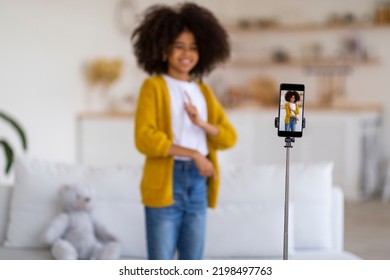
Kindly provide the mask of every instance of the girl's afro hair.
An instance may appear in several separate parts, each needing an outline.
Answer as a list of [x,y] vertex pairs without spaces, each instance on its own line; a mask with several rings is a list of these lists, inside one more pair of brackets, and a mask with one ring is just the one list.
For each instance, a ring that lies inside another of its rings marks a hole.
[[196,77],[202,77],[203,74],[207,74],[213,70],[216,65],[223,62],[229,58],[230,54],[230,46],[227,33],[213,14],[209,10],[192,3],[184,3],[172,7],[164,5],[154,5],[147,9],[143,19],[133,32],[131,38],[138,65],[149,74],[157,74],[166,73],[167,69],[167,63],[164,59],[164,54],[168,53],[174,41],[182,31],[188,30],[194,34],[199,52],[199,61],[190,74]]
[[300,94],[299,96],[298,92],[294,91],[287,91],[285,95],[285,100],[288,102],[290,102],[292,96],[295,96],[295,102],[301,101],[300,100]]

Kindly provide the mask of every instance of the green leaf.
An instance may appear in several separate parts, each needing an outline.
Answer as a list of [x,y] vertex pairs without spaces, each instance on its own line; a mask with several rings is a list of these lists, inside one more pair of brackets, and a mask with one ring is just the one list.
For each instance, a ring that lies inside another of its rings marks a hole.
[[14,119],[2,112],[0,112],[0,118],[2,118],[12,126],[16,130],[20,137],[22,144],[23,149],[26,150],[27,150],[27,139],[25,134],[22,128]]
[[12,166],[13,162],[14,154],[12,149],[10,145],[4,140],[0,140],[0,147],[1,145],[4,149],[4,150],[6,157],[6,162],[5,173],[8,174]]

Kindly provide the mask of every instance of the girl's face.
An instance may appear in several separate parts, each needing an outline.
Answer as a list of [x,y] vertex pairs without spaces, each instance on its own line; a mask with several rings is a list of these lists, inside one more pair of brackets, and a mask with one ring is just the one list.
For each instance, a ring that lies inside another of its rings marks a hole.
[[195,38],[192,32],[185,30],[176,38],[171,47],[168,54],[167,59],[168,66],[167,73],[171,77],[182,80],[187,81],[190,79],[189,72],[195,67],[199,60],[199,55],[197,46]]
[[293,103],[295,102],[295,97],[293,94],[290,99],[290,102]]

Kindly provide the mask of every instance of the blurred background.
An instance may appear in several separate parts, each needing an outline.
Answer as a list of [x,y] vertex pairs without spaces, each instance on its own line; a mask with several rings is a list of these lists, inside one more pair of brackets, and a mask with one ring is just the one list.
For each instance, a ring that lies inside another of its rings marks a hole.
[[[372,211],[382,228],[373,232],[389,236],[389,207],[386,202],[390,196],[390,188],[387,184],[388,165],[390,150],[386,143],[390,142],[390,90],[388,80],[390,76],[390,1],[368,0],[273,0],[200,0],[192,1],[211,9],[229,32],[232,48],[232,56],[230,61],[205,78],[235,122],[258,121],[259,135],[254,135],[253,128],[245,125],[239,128],[240,135],[253,135],[251,142],[279,152],[278,161],[284,160],[283,140],[277,138],[272,122],[277,113],[278,86],[281,82],[306,84],[306,117],[308,121],[307,136],[293,152],[297,161],[331,160],[335,162],[335,181],[345,190],[347,201],[346,215],[353,215],[346,221],[346,248],[357,254],[366,254],[367,258],[390,258],[389,249],[382,246],[388,239],[379,239],[376,249],[370,253],[360,246],[374,237],[370,231],[365,233],[354,222],[369,221],[373,218],[358,214]],[[28,155],[55,161],[91,163],[116,163],[125,160],[138,160],[139,156],[126,148],[132,146],[132,138],[125,130],[132,132],[131,120],[140,86],[146,76],[137,66],[130,42],[130,35],[145,8],[153,4],[173,4],[181,1],[97,0],[0,0],[0,110],[12,115],[24,128],[29,141]],[[8,139],[16,153],[23,153],[13,129],[0,121],[0,137]],[[240,156],[256,156],[264,162],[273,162],[274,155],[260,148],[256,153],[241,151]],[[0,182],[12,181],[12,176],[0,175]],[[243,160],[235,155],[226,155],[226,159]],[[5,160],[0,156],[0,169],[4,169]],[[323,128],[308,129],[319,123]],[[238,150],[248,144],[244,140]],[[269,139],[261,136],[269,132]],[[379,202],[372,206],[372,200]]]

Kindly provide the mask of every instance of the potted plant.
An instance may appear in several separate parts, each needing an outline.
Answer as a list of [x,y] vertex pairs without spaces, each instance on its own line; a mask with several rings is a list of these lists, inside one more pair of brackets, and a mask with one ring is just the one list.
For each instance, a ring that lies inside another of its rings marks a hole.
[[[6,113],[0,111],[0,118],[1,120],[6,122],[7,123],[12,127],[13,127],[19,136],[21,141],[23,150],[27,150],[27,141],[25,133],[21,126],[18,123],[14,118],[10,116]],[[6,157],[5,174],[9,173],[12,167],[14,159],[14,151],[12,147],[9,142],[0,135],[0,147],[2,147],[4,151],[5,157]]]

